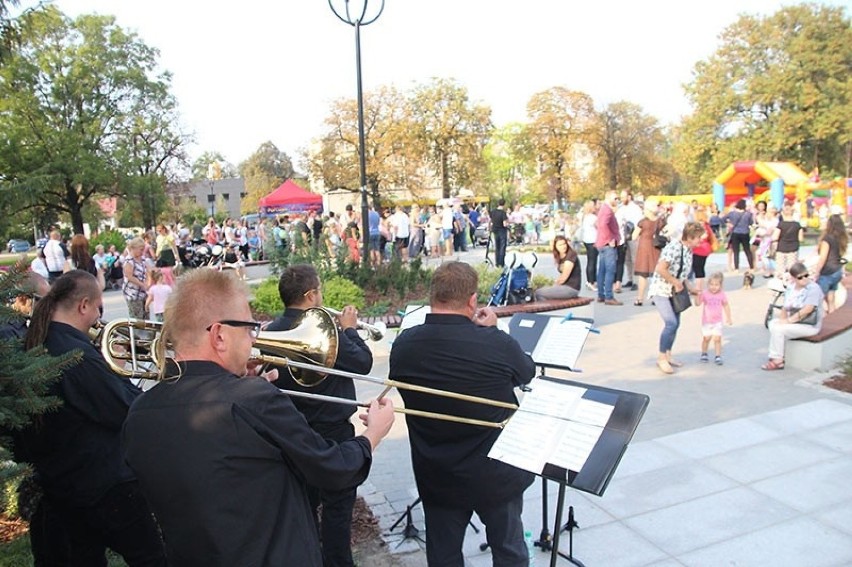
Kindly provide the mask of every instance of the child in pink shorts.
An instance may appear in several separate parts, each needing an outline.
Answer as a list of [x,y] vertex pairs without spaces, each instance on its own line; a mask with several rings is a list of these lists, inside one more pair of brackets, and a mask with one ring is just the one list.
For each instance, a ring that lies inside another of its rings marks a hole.
[[703,305],[702,320],[702,331],[701,362],[709,362],[708,349],[711,337],[714,343],[715,355],[715,364],[723,365],[721,354],[723,318],[725,324],[732,325],[731,309],[725,293],[722,289],[724,277],[720,271],[710,275],[707,281],[707,288],[698,295],[698,305]]

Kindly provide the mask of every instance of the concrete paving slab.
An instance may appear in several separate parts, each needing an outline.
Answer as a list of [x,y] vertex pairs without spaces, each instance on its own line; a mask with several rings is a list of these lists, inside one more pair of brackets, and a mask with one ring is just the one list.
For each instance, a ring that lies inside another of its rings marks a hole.
[[794,566],[823,567],[839,567],[852,564],[852,547],[848,536],[807,517],[801,517],[785,523],[746,533],[742,535],[697,551],[685,554],[679,558],[686,566],[693,567],[732,565],[739,567]]
[[749,418],[740,418],[698,429],[672,435],[657,439],[657,443],[670,448],[692,459],[699,459],[729,451],[736,448],[745,447],[768,441],[778,437],[779,433],[769,427],[763,426]]
[[755,490],[774,498],[798,510],[805,512],[814,512],[841,502],[849,502],[852,506],[852,485],[849,481],[852,476],[852,458],[847,455],[827,462],[822,462],[768,479],[756,482],[751,485]]
[[761,444],[731,451],[703,460],[704,465],[741,483],[746,484],[780,475],[795,470],[812,466],[814,464],[839,457],[837,452],[796,437],[789,436],[767,441]]
[[737,536],[745,531],[760,529],[797,516],[798,512],[769,497],[744,487],[738,487],[733,489],[685,502],[625,520],[626,525],[669,554],[678,556]]

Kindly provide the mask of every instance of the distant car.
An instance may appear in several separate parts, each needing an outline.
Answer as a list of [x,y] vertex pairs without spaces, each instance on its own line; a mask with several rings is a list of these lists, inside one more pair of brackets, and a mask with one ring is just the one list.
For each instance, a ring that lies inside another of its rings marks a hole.
[[19,239],[13,239],[8,241],[7,246],[7,251],[11,253],[23,253],[28,252],[31,247],[31,245],[28,241]]
[[48,241],[48,238],[42,237],[43,238],[39,238],[36,242],[36,247],[40,249],[44,248]]

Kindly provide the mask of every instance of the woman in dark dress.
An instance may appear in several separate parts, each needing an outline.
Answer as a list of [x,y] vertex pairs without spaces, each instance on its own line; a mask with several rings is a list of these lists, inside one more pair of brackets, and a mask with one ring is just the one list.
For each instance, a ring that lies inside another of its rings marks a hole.
[[578,296],[582,281],[580,265],[577,254],[571,247],[567,239],[560,235],[555,237],[552,246],[553,257],[559,273],[553,285],[536,290],[535,294],[536,300],[557,299],[570,299]]
[[661,221],[657,216],[658,204],[654,199],[648,199],[644,205],[644,218],[640,220],[634,230],[633,239],[638,242],[636,258],[634,262],[634,273],[638,278],[638,293],[633,305],[639,306],[643,305],[643,299],[647,290],[648,280],[653,274],[660,256],[660,250],[654,246],[654,235],[660,229]]

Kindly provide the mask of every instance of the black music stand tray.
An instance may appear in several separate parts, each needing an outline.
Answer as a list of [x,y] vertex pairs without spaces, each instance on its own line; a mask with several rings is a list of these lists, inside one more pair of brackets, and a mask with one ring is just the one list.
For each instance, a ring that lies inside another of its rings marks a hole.
[[[613,389],[562,379],[541,376],[537,379],[562,385],[583,388],[585,392],[581,399],[612,407],[612,412],[578,473],[547,462],[541,471],[530,471],[542,477],[544,502],[546,502],[545,480],[555,481],[559,485],[552,541],[547,533],[547,521],[546,504],[543,503],[543,529],[539,541],[534,543],[543,550],[551,552],[550,567],[556,567],[556,559],[560,556],[581,567],[582,563],[573,556],[573,529],[578,526],[573,517],[573,507],[569,507],[567,523],[562,524],[566,486],[599,496],[603,495],[650,401],[647,395]],[[562,553],[558,548],[561,531],[569,531],[569,554]],[[538,419],[563,419],[541,414],[532,414]],[[520,412],[525,408],[522,401]],[[495,447],[500,443],[499,437]]]

